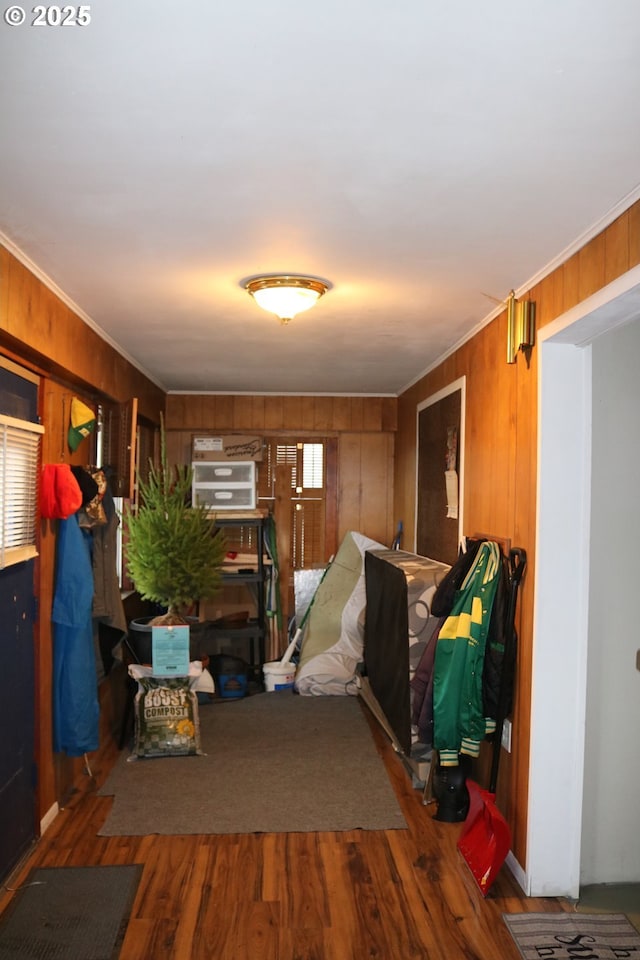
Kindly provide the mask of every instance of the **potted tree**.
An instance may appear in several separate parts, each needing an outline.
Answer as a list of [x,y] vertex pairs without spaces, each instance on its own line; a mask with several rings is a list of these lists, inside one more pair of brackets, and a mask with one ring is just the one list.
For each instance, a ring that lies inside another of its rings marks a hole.
[[216,530],[214,522],[208,515],[205,507],[191,504],[192,469],[189,464],[170,468],[167,457],[164,424],[162,420],[160,435],[160,463],[157,467],[151,462],[148,478],[139,480],[139,505],[137,511],[129,510],[125,512],[124,527],[126,536],[125,555],[128,572],[140,596],[166,607],[166,613],[151,620],[148,627],[189,624],[183,611],[201,599],[213,597],[219,588],[221,580],[221,567],[226,553],[222,530]]

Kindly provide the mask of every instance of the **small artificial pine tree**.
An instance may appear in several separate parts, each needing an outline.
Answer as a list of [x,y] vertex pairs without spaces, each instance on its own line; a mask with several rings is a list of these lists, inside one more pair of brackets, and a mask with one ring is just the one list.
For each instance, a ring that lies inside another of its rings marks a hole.
[[156,467],[151,461],[148,480],[139,479],[139,507],[137,512],[126,511],[124,521],[126,536],[125,554],[128,573],[141,597],[166,606],[168,613],[151,621],[153,625],[183,624],[187,622],[179,611],[201,599],[213,597],[220,586],[222,565],[225,554],[223,531],[215,529],[215,523],[207,514],[205,506],[191,506],[192,467],[188,464],[170,469],[167,458],[164,425],[162,421],[160,437],[161,449],[160,465]]

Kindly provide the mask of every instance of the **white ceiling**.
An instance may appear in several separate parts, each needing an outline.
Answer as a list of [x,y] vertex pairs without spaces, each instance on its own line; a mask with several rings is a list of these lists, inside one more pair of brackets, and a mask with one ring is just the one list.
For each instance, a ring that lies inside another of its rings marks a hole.
[[[533,278],[640,195],[640,5],[637,0],[544,0],[527,4],[504,0],[462,0],[449,4],[417,0],[327,0],[312,7],[301,0],[171,0],[93,0],[88,26],[31,26],[32,6],[23,25],[0,24],[0,229],[7,244],[36,266],[86,317],[165,390],[397,394],[495,311],[495,302]],[[258,308],[239,281],[260,272],[308,273],[329,279],[334,286],[314,309],[285,326]]]

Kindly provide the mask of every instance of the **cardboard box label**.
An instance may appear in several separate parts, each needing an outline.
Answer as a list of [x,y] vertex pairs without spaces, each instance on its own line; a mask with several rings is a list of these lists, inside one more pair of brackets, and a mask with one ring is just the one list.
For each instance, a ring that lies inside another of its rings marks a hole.
[[225,435],[221,436],[193,436],[193,460],[213,461],[226,460],[236,461],[249,460],[262,460],[262,452],[263,442],[260,437],[233,435]]
[[194,451],[205,452],[220,452],[224,450],[223,437],[202,437],[200,438],[194,438]]

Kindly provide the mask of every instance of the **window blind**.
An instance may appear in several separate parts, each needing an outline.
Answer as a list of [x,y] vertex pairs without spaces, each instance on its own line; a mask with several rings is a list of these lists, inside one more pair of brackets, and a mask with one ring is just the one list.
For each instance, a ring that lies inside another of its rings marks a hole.
[[303,463],[303,488],[308,489],[323,489],[325,485],[324,474],[324,443],[305,443],[302,445]]
[[0,414],[0,569],[36,556],[36,533],[38,490],[38,473],[40,438],[45,431],[41,425],[6,416]]

